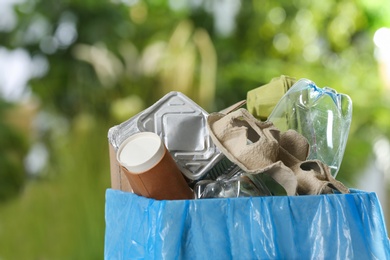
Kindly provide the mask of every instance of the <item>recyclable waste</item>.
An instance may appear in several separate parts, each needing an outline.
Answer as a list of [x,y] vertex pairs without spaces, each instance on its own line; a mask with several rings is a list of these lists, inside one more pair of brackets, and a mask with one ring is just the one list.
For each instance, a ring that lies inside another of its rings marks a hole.
[[333,89],[328,87],[322,88],[317,87],[315,83],[307,79],[300,79],[284,94],[271,113],[268,118],[279,130],[285,131],[292,128],[307,138],[310,145],[310,152],[307,159],[317,159],[323,162],[329,166],[334,177],[337,175],[343,158],[348,138],[352,117],[352,101],[348,95],[340,93]]
[[[212,197],[210,190],[218,190],[236,189],[236,192],[215,192],[217,198],[226,193],[226,197],[235,196],[271,195],[276,193],[265,189],[256,187],[250,177],[255,178],[259,184],[263,178],[255,175],[267,175],[286,191],[286,195],[303,195],[326,194],[335,192],[348,193],[348,188],[334,178],[341,164],[347,141],[352,114],[352,100],[345,94],[341,94],[330,88],[318,88],[313,81],[305,79],[295,80],[294,78],[283,75],[273,79],[269,83],[249,91],[246,100],[241,101],[219,112],[208,113],[193,101],[180,92],[170,92],[144,111],[122,123],[109,129],[108,136],[109,144],[113,155],[110,159],[111,168],[112,188],[139,193],[139,185],[117,157],[121,145],[129,138],[138,133],[151,132],[160,137],[162,143],[169,153],[193,194],[195,199]],[[230,174],[237,166],[241,173],[237,175]],[[251,188],[252,192],[243,192],[244,187]],[[261,187],[267,187],[263,182]],[[182,199],[188,199],[187,195]],[[247,109],[243,108],[246,103]],[[161,186],[165,186],[162,181]]]
[[111,188],[106,191],[105,217],[106,223],[104,259],[348,259],[390,259],[390,241],[387,234],[381,206],[375,193],[362,191],[347,187],[335,178],[341,165],[348,137],[352,116],[352,101],[348,96],[328,87],[320,88],[307,78],[298,80],[284,75],[248,92],[246,100],[242,100],[218,112],[209,113],[181,92],[169,92],[150,107],[124,122],[109,129],[108,140],[110,156]]

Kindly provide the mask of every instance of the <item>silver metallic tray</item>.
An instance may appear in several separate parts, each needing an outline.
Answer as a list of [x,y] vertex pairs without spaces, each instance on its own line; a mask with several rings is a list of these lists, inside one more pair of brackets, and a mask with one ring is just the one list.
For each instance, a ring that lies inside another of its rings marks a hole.
[[183,94],[179,92],[170,92],[163,97],[150,107],[133,117],[122,123],[109,129],[108,136],[109,141],[116,151],[117,151],[122,142],[130,136],[138,132],[154,132],[160,136],[182,172],[190,181],[197,180],[204,178],[211,169],[219,162],[224,159],[224,155],[218,150],[211,140],[207,127],[207,119],[208,113],[193,101]]

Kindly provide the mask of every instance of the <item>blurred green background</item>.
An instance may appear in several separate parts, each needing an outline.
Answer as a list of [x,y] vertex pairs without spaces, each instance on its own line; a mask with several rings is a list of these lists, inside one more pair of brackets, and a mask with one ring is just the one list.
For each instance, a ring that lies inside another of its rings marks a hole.
[[390,28],[390,2],[386,0],[345,0],[311,1],[307,0],[255,1],[222,0],[216,1],[190,0],[186,1],[138,0],[57,0],[1,0],[0,8],[0,259],[102,259],[104,247],[104,216],[105,190],[110,187],[110,179],[107,134],[109,128],[122,122],[151,105],[171,90],[183,92],[209,112],[217,111],[245,98],[247,92],[281,75],[311,79],[320,87],[328,86],[351,97],[353,101],[353,119],[343,163],[337,178],[350,187],[377,192],[389,225],[390,135]]

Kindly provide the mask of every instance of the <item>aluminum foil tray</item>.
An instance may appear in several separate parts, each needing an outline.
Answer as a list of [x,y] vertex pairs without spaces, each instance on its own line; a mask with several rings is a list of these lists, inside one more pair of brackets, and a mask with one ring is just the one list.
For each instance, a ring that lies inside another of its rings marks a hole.
[[206,124],[208,113],[186,96],[179,92],[170,92],[150,107],[135,116],[120,124],[109,129],[108,136],[109,141],[116,151],[117,151],[122,142],[130,136],[138,132],[154,132],[160,136],[182,172],[189,180],[198,180],[204,178],[213,167],[225,157],[216,147],[211,140]]

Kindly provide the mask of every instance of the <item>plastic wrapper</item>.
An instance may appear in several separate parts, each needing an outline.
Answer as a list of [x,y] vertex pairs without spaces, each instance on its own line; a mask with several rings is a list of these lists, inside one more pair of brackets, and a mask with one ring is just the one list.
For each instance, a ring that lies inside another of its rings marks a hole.
[[171,201],[159,201],[142,197],[126,192],[108,189],[106,193],[106,212],[105,259],[306,259],[390,259],[390,246],[382,211],[376,194],[353,190],[351,194],[341,194],[306,196],[283,196]]

